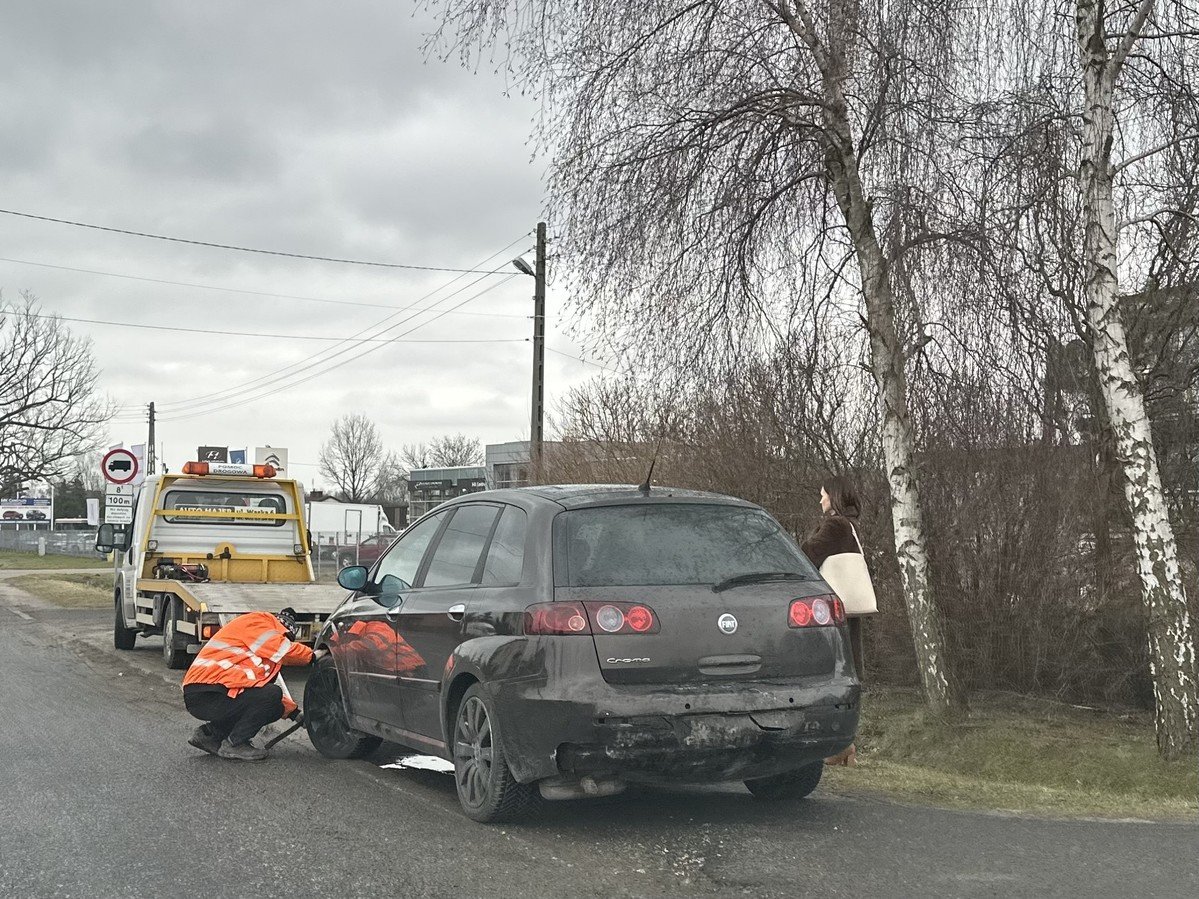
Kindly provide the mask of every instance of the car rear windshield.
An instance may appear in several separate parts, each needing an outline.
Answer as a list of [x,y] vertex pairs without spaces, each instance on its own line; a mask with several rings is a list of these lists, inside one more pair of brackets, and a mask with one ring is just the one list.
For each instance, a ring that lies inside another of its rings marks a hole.
[[786,572],[811,580],[820,576],[790,538],[770,516],[757,509],[721,505],[646,503],[572,510],[558,516],[554,526],[565,529],[566,587],[717,584],[733,576],[768,572]]

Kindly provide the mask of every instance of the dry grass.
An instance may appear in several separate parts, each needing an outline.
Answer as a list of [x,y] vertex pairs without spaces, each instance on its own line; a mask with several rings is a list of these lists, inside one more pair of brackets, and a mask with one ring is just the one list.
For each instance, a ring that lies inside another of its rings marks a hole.
[[94,569],[112,569],[113,562],[102,559],[91,559],[72,556],[48,554],[42,557],[34,553],[30,553],[0,550],[0,570],[35,570],[65,568]]
[[105,608],[111,606],[113,599],[113,575],[107,572],[91,574],[33,574],[11,579],[8,583],[43,600],[65,608]]
[[1168,763],[1158,758],[1150,716],[1139,712],[1090,711],[1039,699],[992,695],[973,697],[970,717],[958,724],[945,724],[928,715],[916,693],[873,688],[865,698],[858,743],[859,765],[852,769],[828,769],[826,783],[835,789],[865,788],[908,800],[958,807],[980,808],[1058,816],[1195,820],[1199,813],[1199,775],[1193,758]]

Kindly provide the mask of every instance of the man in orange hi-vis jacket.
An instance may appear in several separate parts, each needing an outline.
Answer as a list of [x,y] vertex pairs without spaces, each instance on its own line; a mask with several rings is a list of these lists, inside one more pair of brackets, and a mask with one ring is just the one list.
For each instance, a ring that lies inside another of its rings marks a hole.
[[323,650],[316,652],[295,641],[295,612],[288,607],[278,613],[252,612],[238,616],[218,630],[200,651],[183,680],[184,704],[190,714],[206,723],[198,728],[187,742],[194,747],[226,759],[262,760],[268,752],[251,744],[251,738],[264,726],[296,712],[297,706],[275,680],[282,665],[308,665],[325,654]]

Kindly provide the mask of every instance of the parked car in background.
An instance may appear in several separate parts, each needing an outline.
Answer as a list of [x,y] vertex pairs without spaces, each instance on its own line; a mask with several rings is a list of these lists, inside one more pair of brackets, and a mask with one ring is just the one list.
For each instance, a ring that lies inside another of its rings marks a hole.
[[314,644],[330,650],[307,682],[306,725],[315,748],[330,758],[361,757],[387,739],[452,761],[460,806],[474,820],[496,823],[529,812],[539,800],[615,794],[631,783],[743,781],[758,798],[799,799],[818,786],[825,758],[848,746],[857,731],[860,689],[850,652],[842,605],[783,528],[760,507],[732,497],[674,489],[571,485],[482,492],[452,499],[413,524],[371,565],[344,568],[338,582],[352,592],[327,622]]
[[374,564],[385,551],[396,539],[396,533],[387,533],[371,536],[356,546],[340,547],[337,552],[337,561],[340,568],[356,565],[370,566]]

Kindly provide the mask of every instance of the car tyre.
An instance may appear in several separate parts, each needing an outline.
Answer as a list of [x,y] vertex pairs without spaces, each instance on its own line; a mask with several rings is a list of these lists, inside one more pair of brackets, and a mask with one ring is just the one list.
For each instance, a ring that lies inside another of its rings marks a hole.
[[539,805],[540,795],[536,783],[522,784],[516,781],[508,767],[502,745],[501,725],[480,684],[474,684],[465,693],[455,715],[452,735],[455,784],[462,809],[469,818],[482,823],[497,823],[515,820],[526,816]]
[[382,742],[379,737],[364,734],[351,728],[347,718],[336,666],[331,656],[327,656],[318,661],[305,687],[304,698],[304,718],[306,730],[314,747],[325,757],[337,759],[360,758],[373,752]]
[[815,790],[821,779],[824,766],[822,759],[798,769],[767,777],[745,780],[745,785],[755,798],[770,801],[795,800],[803,799]]
[[163,650],[164,660],[168,668],[174,670],[182,670],[190,665],[191,657],[186,650],[189,635],[180,633],[177,628],[178,621],[182,616],[182,601],[177,597],[170,597],[163,612]]
[[114,647],[119,650],[130,650],[134,649],[136,636],[139,631],[135,628],[125,627],[122,610],[122,599],[117,595],[114,604],[114,627],[113,631]]

